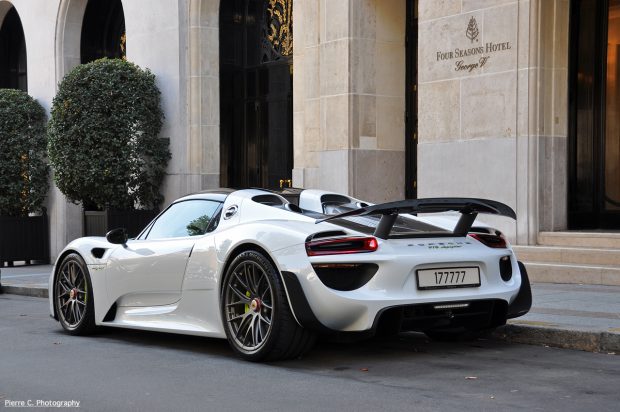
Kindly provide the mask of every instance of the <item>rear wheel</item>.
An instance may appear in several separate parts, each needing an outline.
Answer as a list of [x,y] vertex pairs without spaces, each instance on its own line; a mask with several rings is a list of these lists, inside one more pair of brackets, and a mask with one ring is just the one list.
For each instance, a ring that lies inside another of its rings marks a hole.
[[256,251],[244,251],[233,259],[225,275],[222,288],[221,311],[226,334],[231,347],[243,358],[250,361],[289,359],[299,357],[311,348],[315,340],[315,334],[297,324],[291,312],[281,278],[272,264],[263,254]]
[[76,335],[83,335],[91,333],[95,330],[94,307],[94,303],[92,295],[92,286],[88,270],[86,265],[82,258],[77,254],[73,253],[66,256],[63,260],[54,282],[54,304],[58,318],[63,328],[70,333]]

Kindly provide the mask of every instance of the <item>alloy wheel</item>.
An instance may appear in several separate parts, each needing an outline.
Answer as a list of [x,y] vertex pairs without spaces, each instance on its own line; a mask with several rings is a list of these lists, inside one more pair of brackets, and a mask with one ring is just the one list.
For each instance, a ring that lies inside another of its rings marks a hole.
[[258,263],[251,261],[243,261],[236,266],[229,277],[225,288],[224,299],[225,317],[231,336],[239,348],[246,352],[255,352],[266,342],[272,330],[273,308],[274,299],[272,287],[265,271]]

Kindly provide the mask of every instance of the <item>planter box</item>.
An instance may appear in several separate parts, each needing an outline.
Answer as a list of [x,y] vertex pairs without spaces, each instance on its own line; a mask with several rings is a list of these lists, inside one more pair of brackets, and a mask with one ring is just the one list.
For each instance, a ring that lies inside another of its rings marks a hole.
[[0,216],[0,267],[5,265],[5,261],[11,267],[15,261],[24,261],[29,264],[36,260],[39,263],[49,263],[50,258],[49,251],[49,228],[47,214],[40,216]]
[[126,211],[110,210],[105,211],[84,211],[84,230],[85,236],[104,236],[110,230],[117,228],[123,228],[127,229],[130,238],[135,237],[156,217],[159,212],[158,210],[130,210]]

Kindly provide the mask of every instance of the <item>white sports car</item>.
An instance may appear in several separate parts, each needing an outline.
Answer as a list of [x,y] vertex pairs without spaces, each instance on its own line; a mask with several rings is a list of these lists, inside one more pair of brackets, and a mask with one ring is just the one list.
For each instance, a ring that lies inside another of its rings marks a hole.
[[[482,199],[460,198],[415,199],[374,205],[346,196],[318,190],[287,189],[279,192],[256,189],[235,190],[221,189],[186,196],[172,203],[134,239],[128,239],[125,229],[111,230],[106,237],[84,237],[71,242],[59,256],[49,280],[50,312],[70,334],[86,334],[99,325],[225,338],[242,358],[253,361],[295,358],[310,350],[318,333],[355,338],[404,331],[420,331],[435,339],[449,339],[493,328],[527,312],[531,305],[531,293],[527,273],[500,232],[486,227],[472,226],[479,212],[515,218],[514,210],[502,203]],[[450,211],[461,213],[456,223],[446,216],[416,217],[417,213],[435,213]]]

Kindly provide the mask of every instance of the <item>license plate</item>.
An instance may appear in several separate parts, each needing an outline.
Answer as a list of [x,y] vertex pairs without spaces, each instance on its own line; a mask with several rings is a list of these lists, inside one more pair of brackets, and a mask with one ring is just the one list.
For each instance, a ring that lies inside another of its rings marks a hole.
[[457,288],[468,287],[476,287],[480,286],[480,273],[478,267],[455,267],[451,268],[441,268],[423,269],[417,270],[417,288],[422,290],[427,289]]

